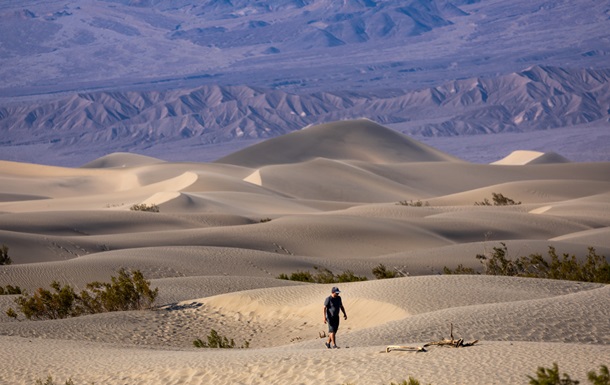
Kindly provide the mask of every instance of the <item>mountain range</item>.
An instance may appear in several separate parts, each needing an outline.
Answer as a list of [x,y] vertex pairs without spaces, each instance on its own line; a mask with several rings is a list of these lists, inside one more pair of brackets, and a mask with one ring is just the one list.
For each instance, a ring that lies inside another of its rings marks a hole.
[[[430,138],[459,137],[478,134],[521,133],[569,127],[606,138],[610,112],[610,67],[607,56],[610,51],[610,7],[602,2],[578,1],[413,0],[405,1],[278,0],[270,2],[235,0],[193,2],[188,0],[137,1],[123,0],[48,1],[44,3],[29,1],[4,1],[0,6],[0,147],[6,159],[77,166],[109,152],[122,151],[195,160],[212,160],[226,145],[233,149],[319,123],[364,117],[411,135]],[[610,153],[597,138],[595,154]],[[501,136],[494,136],[495,146],[507,141]],[[577,160],[607,160],[602,156]]]

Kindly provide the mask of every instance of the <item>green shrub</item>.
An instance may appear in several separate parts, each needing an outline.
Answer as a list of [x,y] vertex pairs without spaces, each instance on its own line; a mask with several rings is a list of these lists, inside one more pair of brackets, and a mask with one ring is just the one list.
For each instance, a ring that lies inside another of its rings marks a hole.
[[138,270],[129,273],[124,269],[120,269],[118,277],[111,277],[111,283],[105,283],[95,282],[87,284],[87,291],[82,292],[83,301],[83,305],[93,313],[102,312],[137,310],[150,308],[154,302],[158,294],[158,288],[154,290],[150,290],[150,282],[145,280],[142,273]]
[[77,300],[78,296],[70,285],[64,285],[62,288],[57,281],[53,281],[50,285],[54,292],[41,288],[37,289],[31,297],[26,293],[14,300],[19,309],[27,319],[61,319],[80,315],[81,311],[77,304]]
[[288,275],[284,273],[281,274],[276,278],[294,281],[306,282],[315,283],[313,275],[308,271],[299,271],[292,273],[289,277]]
[[[52,376],[49,375],[44,383],[41,379],[37,379],[35,383],[35,385],[56,385],[56,384],[53,379]],[[65,381],[64,385],[76,385],[70,377],[69,379]],[[94,385],[93,381],[91,384]]]
[[598,255],[593,247],[588,247],[588,254],[585,261],[580,263],[574,255],[564,254],[560,258],[554,247],[549,246],[547,260],[540,254],[532,254],[512,260],[507,257],[508,251],[505,243],[500,243],[501,247],[494,247],[490,257],[480,254],[475,257],[484,265],[486,274],[493,275],[530,277],[601,283],[610,283],[610,265],[604,256]]
[[489,258],[483,254],[476,255],[476,257],[485,267],[485,273],[489,275],[494,275],[513,276],[518,275],[518,263],[513,263],[513,261],[507,258],[507,247],[505,243],[501,242],[501,247],[493,247],[493,252]]
[[14,286],[8,285],[5,287],[0,286],[0,295],[11,295],[22,294],[22,289],[18,286],[12,287]]
[[391,382],[391,384],[389,385],[420,385],[420,381],[410,376],[408,380],[404,380],[401,382],[397,383]]
[[[158,289],[150,290],[150,282],[145,280],[142,274],[139,270],[131,272],[121,269],[118,277],[111,277],[112,283],[103,283],[95,282],[87,284],[87,288],[78,295],[70,285],[61,286],[57,281],[53,281],[50,286],[54,291],[47,290],[40,288],[31,296],[26,293],[15,299],[19,311],[28,319],[59,319],[87,314],[92,314],[104,312],[147,309],[152,306],[158,294]],[[10,308],[6,315],[16,318],[14,310]]]
[[8,248],[6,245],[2,245],[1,247],[0,245],[0,265],[9,265],[13,262],[12,261],[8,254]]
[[443,273],[449,275],[453,274],[454,275],[473,275],[478,274],[473,268],[469,268],[465,267],[461,264],[460,264],[453,270],[449,269],[451,268],[445,267],[443,269]]
[[[37,385],[56,385],[52,377],[52,376],[49,375],[44,383],[41,379],[37,379],[35,383]],[[74,385],[74,383],[70,377],[67,381],[66,379],[65,385]]]
[[[207,338],[207,342],[197,339],[193,341],[193,345],[198,348],[221,348],[226,349],[235,348],[235,342],[231,337],[230,341],[227,337],[221,335],[212,328]],[[249,348],[249,341],[245,341],[243,345],[240,346],[240,348]]]
[[394,271],[388,270],[385,265],[380,263],[379,265],[372,269],[372,272],[374,276],[378,279],[384,279],[395,278],[402,275]]
[[160,211],[158,205],[154,204],[150,204],[150,205],[143,203],[141,204],[135,204],[130,207],[130,210],[135,211],[157,212],[159,212]]
[[534,385],[575,385],[579,384],[579,381],[573,380],[565,373],[563,373],[563,376],[560,376],[558,367],[557,363],[554,363],[552,368],[539,367],[536,374],[536,377],[528,376],[529,380],[530,378],[529,384]]
[[588,379],[591,384],[596,385],[610,385],[610,375],[608,367],[609,366],[603,365],[600,368],[600,373],[598,376],[595,371],[592,371],[588,372]]
[[[565,372],[561,377],[559,373],[558,365],[554,363],[552,368],[547,368],[539,367],[536,374],[536,377],[528,376],[530,385],[575,385],[579,384],[579,381],[571,379]],[[595,371],[589,371],[588,376],[589,382],[593,385],[610,385],[610,374],[606,365],[602,365],[600,368],[600,375],[597,375]],[[404,380],[398,383],[391,382],[390,385],[420,385],[420,381],[410,376],[408,380]],[[343,385],[351,385],[353,384],[347,383]]]
[[6,315],[11,318],[17,319],[18,315],[15,311],[14,309],[10,308],[6,311]]
[[423,202],[420,200],[418,200],[414,202],[413,200],[409,200],[409,201],[404,200],[396,203],[396,205],[400,205],[414,207],[421,207],[426,206],[426,207],[430,206],[429,202]]
[[329,269],[323,268],[313,267],[316,271],[316,273],[313,277],[315,283],[335,283],[338,281],[337,280],[333,273]]
[[363,276],[356,276],[352,271],[348,270],[339,275],[334,275],[330,269],[314,267],[317,273],[313,274],[308,271],[297,271],[289,276],[283,273],[277,276],[278,279],[290,280],[295,281],[314,283],[338,283],[347,282],[364,281],[368,279]]
[[[509,198],[500,193],[492,193],[492,197],[493,205],[496,206],[521,205],[521,202],[517,202],[512,199]],[[486,197],[483,201],[479,202],[475,202],[475,205],[480,206],[491,206],[492,204]]]
[[356,276],[352,271],[348,270],[347,270],[343,272],[343,273],[336,276],[336,279],[338,283],[349,282],[366,281],[367,279],[366,277],[362,276]]

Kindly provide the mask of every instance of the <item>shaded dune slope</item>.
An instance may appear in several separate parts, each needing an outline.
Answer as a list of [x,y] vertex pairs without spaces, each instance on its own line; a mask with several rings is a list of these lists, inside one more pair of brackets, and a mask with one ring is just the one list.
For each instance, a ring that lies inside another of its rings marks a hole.
[[241,165],[251,167],[259,167],[263,165],[294,163],[302,162],[319,157],[340,160],[357,160],[374,163],[426,162],[431,161],[457,161],[458,159],[443,153],[424,144],[410,139],[406,136],[384,127],[369,120],[362,120],[334,122],[306,128],[296,132],[270,139],[219,159],[215,162]]
[[[4,242],[9,243],[16,263],[61,260],[111,250],[169,246],[214,246],[274,252],[279,245],[289,253],[305,257],[341,259],[368,257],[373,258],[396,253],[486,241],[488,233],[496,241],[523,240],[568,240],[573,232],[593,241],[592,246],[609,247],[603,236],[589,236],[585,234],[604,234],[603,228],[609,225],[605,198],[610,190],[610,165],[606,163],[557,163],[548,158],[546,163],[521,165],[479,165],[460,161],[368,120],[338,122],[312,127],[258,144],[211,164],[163,162],[129,154],[114,154],[80,169],[70,169],[4,162],[0,163],[0,176],[4,201],[0,203],[0,212],[4,212],[0,230]],[[504,208],[478,207],[473,204],[488,199],[496,191],[523,204]],[[128,209],[138,203],[159,205],[161,213],[134,212]],[[416,202],[431,207],[409,207]],[[360,268],[371,264],[365,261]]]
[[[560,157],[526,153],[492,165],[472,164],[456,159],[365,119],[312,127],[253,146],[213,163],[173,163],[131,154],[112,154],[77,169],[0,162],[0,245],[8,245],[13,264],[0,266],[0,286],[17,285],[31,293],[55,280],[81,290],[91,281],[108,281],[121,268],[140,270],[160,294],[154,310],[105,313],[66,319],[38,321],[11,319],[4,310],[14,306],[15,295],[0,295],[0,341],[10,352],[0,376],[14,383],[33,383],[42,371],[84,382],[116,384],[146,381],[150,383],[277,383],[287,375],[298,383],[368,383],[400,381],[407,355],[410,372],[427,383],[518,383],[537,367],[559,361],[561,367],[583,373],[610,359],[610,289],[599,284],[478,275],[439,275],[445,267],[463,266],[483,271],[476,254],[488,254],[503,241],[508,247],[510,257],[538,253],[546,255],[549,245],[583,260],[590,245],[603,255],[610,253],[610,163],[571,163]],[[321,319],[322,301],[332,286],[281,280],[278,275],[322,270],[368,277],[366,282],[339,283],[350,318],[342,323],[339,344],[350,349],[326,352],[319,335],[327,330]],[[454,336],[481,342],[473,349],[434,349],[425,355],[405,353],[378,354],[388,344],[416,345],[449,337],[449,324],[454,324]],[[228,352],[193,351],[193,339],[206,337],[212,330],[255,348]],[[371,271],[380,264],[412,276],[377,281]],[[492,193],[500,193],[522,204],[505,206],[474,205],[492,197]],[[160,212],[132,211],[134,204],[156,205]],[[327,353],[345,374],[328,373]],[[488,357],[501,357],[510,371],[500,367]],[[451,374],[437,368],[450,366],[461,369]]]
[[[161,292],[155,311],[101,314],[64,320],[16,322],[1,312],[2,338],[39,338],[188,351],[195,337],[204,337],[212,328],[263,349],[285,347],[301,352],[319,348],[321,300],[331,287],[276,279],[281,274],[325,268],[337,274],[348,270],[371,281],[340,284],[351,315],[342,332],[343,344],[350,346],[375,349],[385,344],[426,342],[448,336],[448,322],[454,322],[460,337],[497,341],[610,345],[608,288],[603,285],[529,279],[437,275],[445,266],[453,268],[460,264],[482,271],[476,256],[505,241],[512,255],[546,252],[550,245],[583,259],[591,245],[601,253],[610,252],[609,163],[571,163],[554,156],[538,156],[522,165],[515,161],[489,165],[471,164],[449,156],[364,119],[312,127],[259,144],[212,163],[173,163],[126,154],[113,154],[76,170],[0,161],[0,244],[8,245],[14,264],[0,267],[0,286],[17,284],[30,292],[57,280],[81,290],[88,282],[109,280],[120,268],[139,269]],[[372,269],[381,263],[418,277],[374,281]],[[509,206],[475,206],[493,193],[501,193],[522,204]],[[157,204],[159,213],[129,210],[132,204]],[[0,296],[0,307],[10,307],[15,296]]]

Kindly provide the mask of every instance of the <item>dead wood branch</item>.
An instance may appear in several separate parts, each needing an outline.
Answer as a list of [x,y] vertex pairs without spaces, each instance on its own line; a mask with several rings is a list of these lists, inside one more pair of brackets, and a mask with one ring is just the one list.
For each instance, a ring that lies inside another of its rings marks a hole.
[[386,347],[386,353],[388,353],[393,350],[400,351],[407,351],[422,352],[426,352],[426,350],[424,346],[420,346],[414,347],[410,346],[398,345],[390,345]]
[[427,352],[426,347],[431,346],[441,346],[458,348],[463,347],[467,347],[472,346],[480,340],[475,340],[471,342],[464,342],[464,338],[455,339],[453,335],[453,325],[451,322],[450,329],[450,339],[445,339],[438,341],[431,342],[427,343],[422,346],[415,347],[402,345],[390,345],[386,347],[386,354],[393,350],[404,351]]

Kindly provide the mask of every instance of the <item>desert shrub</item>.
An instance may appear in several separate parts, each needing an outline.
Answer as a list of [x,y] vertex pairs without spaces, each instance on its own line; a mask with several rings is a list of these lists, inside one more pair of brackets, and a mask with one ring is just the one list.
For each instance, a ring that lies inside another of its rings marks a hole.
[[[539,367],[536,374],[536,377],[528,376],[530,385],[576,385],[580,383],[578,380],[572,380],[565,372],[561,377],[559,371],[558,366],[555,362],[552,368]],[[593,385],[610,385],[610,376],[608,368],[605,364],[600,367],[600,372],[599,376],[595,371],[588,372],[588,380]],[[404,380],[398,383],[391,382],[390,385],[420,385],[420,381],[410,376],[408,380]],[[343,385],[352,385],[354,384],[347,383]]]
[[401,382],[397,383],[391,382],[390,385],[419,385],[421,384],[420,381],[410,376],[408,380],[404,380]]
[[[500,193],[492,193],[492,197],[493,205],[496,206],[521,205],[521,202],[517,202],[512,199],[509,198]],[[483,201],[479,202],[475,202],[475,205],[480,206],[491,206],[492,204],[486,197]]]
[[[235,344],[234,339],[228,339],[227,337],[220,335],[216,330],[212,329],[207,337],[207,342],[203,341],[199,338],[193,341],[193,345],[198,348],[225,348],[223,349],[235,348]],[[249,348],[249,341],[245,341],[239,348]]]
[[[103,283],[95,282],[87,284],[87,288],[78,295],[70,285],[61,286],[57,281],[53,281],[50,285],[53,291],[40,288],[31,296],[26,293],[15,299],[18,310],[28,319],[57,319],[104,312],[147,309],[152,305],[158,294],[158,289],[150,290],[150,282],[145,280],[142,274],[139,270],[131,272],[121,269],[118,277],[111,277],[112,283]],[[12,317],[16,314],[12,308],[6,313]]]
[[507,247],[505,243],[501,242],[501,247],[493,247],[493,251],[489,257],[483,254],[476,255],[476,258],[484,265],[486,274],[491,275],[513,276],[518,275],[518,268],[514,262],[507,258]]
[[76,305],[78,296],[70,285],[64,285],[62,288],[57,281],[53,281],[50,286],[54,291],[47,290],[42,288],[37,289],[31,297],[26,293],[14,300],[18,306],[18,310],[22,312],[27,319],[61,319],[78,315],[81,313],[80,308]]
[[[53,379],[52,376],[49,375],[44,383],[41,379],[37,379],[35,383],[35,385],[56,385],[56,384]],[[65,381],[64,385],[76,385],[70,377],[69,379]]]
[[281,274],[276,278],[281,279],[295,281],[306,282],[315,283],[313,275],[308,271],[299,271],[292,273],[289,277],[288,275],[284,273]]
[[0,295],[12,295],[21,294],[23,293],[22,289],[18,286],[12,287],[14,286],[8,285],[5,287],[0,286]]
[[158,212],[160,211],[158,205],[154,204],[147,204],[143,203],[141,204],[135,204],[130,207],[131,212],[132,211],[139,211],[154,212]]
[[319,283],[334,283],[338,282],[334,274],[329,269],[323,268],[314,267],[315,271],[316,269],[316,273],[314,276],[314,282]]
[[[41,379],[37,379],[35,383],[35,385],[57,385],[54,381],[52,377],[52,376],[49,375],[44,383]],[[76,385],[70,377],[69,379],[65,381],[64,385]],[[93,381],[91,384],[94,385]]]
[[408,201],[404,200],[396,203],[396,205],[400,205],[414,207],[422,207],[426,206],[426,207],[430,206],[429,201],[423,202],[420,200],[415,201],[411,200]]
[[18,315],[15,311],[14,309],[10,308],[5,312],[8,317],[12,318],[17,319]]
[[6,245],[2,245],[1,247],[0,245],[0,265],[9,265],[13,262],[12,261],[8,254],[8,248]]
[[266,218],[259,219],[261,220],[258,222],[263,223],[270,222],[272,219],[268,217]]
[[[37,379],[35,383],[37,385],[56,385],[56,384],[53,379],[52,376],[49,375],[44,383],[41,379]],[[74,385],[74,383],[71,379],[66,380],[65,385]]]
[[445,266],[443,269],[443,273],[449,275],[473,275],[478,274],[473,268],[469,268],[465,267],[461,264],[459,264],[455,269],[451,269]]
[[401,275],[395,271],[389,270],[387,269],[385,265],[380,263],[379,265],[372,269],[372,272],[374,276],[378,279],[384,279],[395,278]]
[[610,385],[610,375],[608,367],[609,366],[603,365],[600,368],[600,372],[599,376],[595,371],[592,371],[588,372],[588,378],[589,382],[593,385]]
[[[610,265],[605,256],[598,255],[593,247],[588,247],[588,254],[584,263],[580,267],[580,275],[579,280],[589,282],[610,283]],[[607,374],[607,367],[606,372]]]
[[555,279],[588,282],[610,283],[610,265],[604,256],[598,255],[593,247],[588,247],[588,254],[584,262],[579,262],[574,255],[564,254],[560,258],[554,247],[549,246],[547,260],[540,254],[533,254],[512,259],[507,257],[508,251],[505,243],[500,243],[501,247],[494,247],[490,256],[480,254],[475,257],[484,265],[486,274],[493,275],[516,276]]
[[82,292],[83,306],[93,313],[117,311],[138,310],[150,308],[154,302],[158,294],[158,288],[154,290],[150,289],[150,282],[145,280],[142,273],[138,270],[131,272],[131,273],[122,268],[119,272],[118,277],[111,277],[111,283],[105,283],[95,282],[87,284],[87,291]]
[[536,377],[528,376],[529,380],[530,378],[529,384],[534,385],[575,385],[579,384],[579,381],[573,380],[565,372],[561,377],[560,375],[557,363],[554,363],[552,368],[538,367]]
[[283,273],[277,276],[278,279],[282,279],[296,281],[314,283],[338,283],[347,282],[364,281],[368,279],[363,276],[356,276],[351,270],[344,271],[342,274],[336,275],[328,269],[313,266],[317,273],[313,274],[308,271],[298,271],[293,273],[289,276]]
[[349,282],[366,281],[367,279],[366,277],[362,276],[356,276],[352,271],[348,270],[347,270],[343,272],[343,273],[336,276],[336,279],[338,283]]

